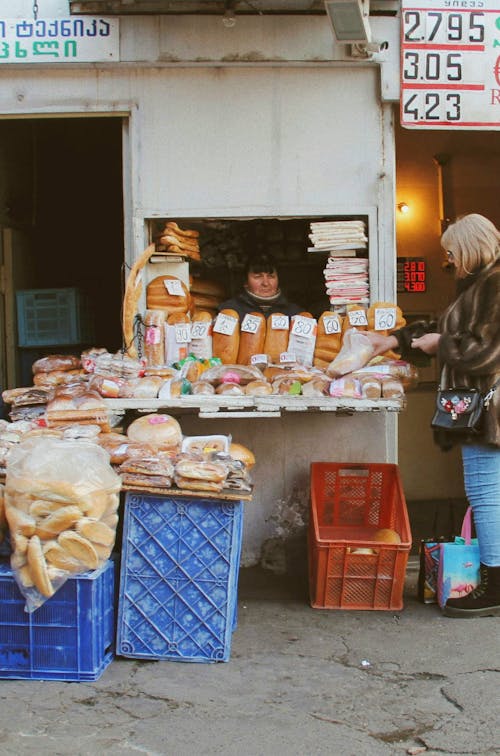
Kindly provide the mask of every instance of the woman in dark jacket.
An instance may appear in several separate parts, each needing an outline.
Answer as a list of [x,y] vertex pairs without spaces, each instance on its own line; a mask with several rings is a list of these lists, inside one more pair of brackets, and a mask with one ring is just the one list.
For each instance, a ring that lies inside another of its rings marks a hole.
[[297,305],[288,301],[279,287],[279,279],[275,261],[270,255],[263,253],[250,258],[247,262],[244,273],[245,281],[243,288],[237,296],[221,304],[218,310],[227,309],[232,309],[238,312],[241,321],[246,314],[257,312],[263,313],[266,318],[272,314],[280,313],[291,316],[301,313],[301,308]]
[[[437,356],[441,367],[446,366],[448,373],[447,385],[477,388],[484,396],[500,378],[500,232],[487,218],[478,214],[470,214],[462,217],[448,227],[442,236],[441,243],[450,263],[454,265],[458,286],[458,295],[440,318],[436,332],[431,332],[412,338],[412,332],[404,329],[388,337],[376,335],[371,336],[376,353],[382,353],[388,348],[403,347],[403,356],[410,358],[405,346]],[[486,411],[481,435],[474,442],[462,445],[465,491],[472,507],[480,554],[481,584],[465,597],[447,600],[443,614],[454,617],[500,616],[500,384],[493,395]]]

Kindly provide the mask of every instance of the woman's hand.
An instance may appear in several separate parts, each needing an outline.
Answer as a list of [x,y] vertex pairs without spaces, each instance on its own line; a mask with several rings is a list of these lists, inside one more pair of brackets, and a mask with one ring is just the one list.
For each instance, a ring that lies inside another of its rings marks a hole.
[[438,346],[441,335],[440,333],[428,333],[416,338],[411,341],[411,347],[414,349],[419,349],[425,353],[429,355],[433,355],[437,354]]
[[370,339],[374,351],[373,356],[377,356],[386,352],[392,349],[397,349],[398,345],[398,341],[396,337],[391,335],[384,335],[375,331],[370,331],[362,333]]

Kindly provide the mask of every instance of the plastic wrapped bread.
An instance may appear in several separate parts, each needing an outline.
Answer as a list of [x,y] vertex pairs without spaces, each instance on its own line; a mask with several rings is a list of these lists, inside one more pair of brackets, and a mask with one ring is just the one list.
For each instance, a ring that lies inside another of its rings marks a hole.
[[9,460],[5,489],[5,511],[12,543],[11,565],[20,589],[26,599],[26,610],[33,611],[57,591],[70,574],[96,569],[109,558],[114,543],[121,481],[111,467],[108,453],[94,442],[69,440],[54,437],[36,436],[25,440],[16,447]]
[[144,317],[145,330],[144,345],[144,353],[148,366],[160,366],[165,364],[165,335],[164,331],[165,321],[165,312],[162,310],[146,310]]

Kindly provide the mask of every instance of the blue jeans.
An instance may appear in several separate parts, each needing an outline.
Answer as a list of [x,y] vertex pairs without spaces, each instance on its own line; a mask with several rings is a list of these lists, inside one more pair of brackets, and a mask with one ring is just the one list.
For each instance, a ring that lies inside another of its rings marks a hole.
[[500,448],[491,446],[479,445],[462,445],[462,451],[465,491],[473,512],[476,534],[478,539],[481,562],[488,566],[500,566]]

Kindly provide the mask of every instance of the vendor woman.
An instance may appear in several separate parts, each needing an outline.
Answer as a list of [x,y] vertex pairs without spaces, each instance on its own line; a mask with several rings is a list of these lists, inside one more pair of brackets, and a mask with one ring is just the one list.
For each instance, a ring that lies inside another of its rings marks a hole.
[[230,309],[237,311],[241,319],[247,314],[254,312],[260,312],[266,317],[274,313],[281,313],[292,316],[300,313],[304,309],[288,301],[279,288],[279,279],[276,264],[271,255],[262,253],[249,258],[244,269],[245,282],[241,291],[233,298],[226,301],[220,305],[219,310]]

